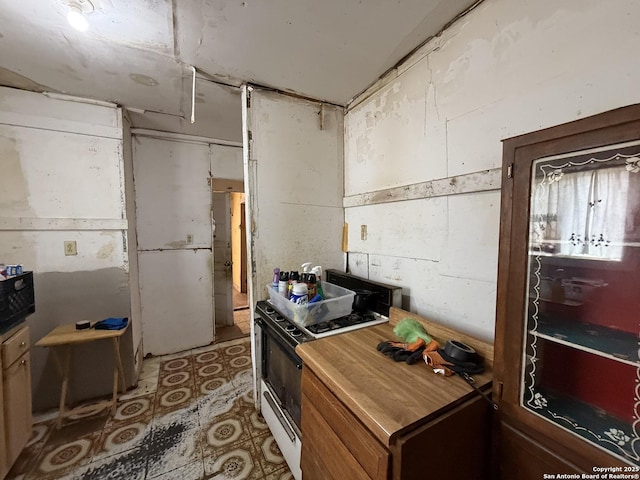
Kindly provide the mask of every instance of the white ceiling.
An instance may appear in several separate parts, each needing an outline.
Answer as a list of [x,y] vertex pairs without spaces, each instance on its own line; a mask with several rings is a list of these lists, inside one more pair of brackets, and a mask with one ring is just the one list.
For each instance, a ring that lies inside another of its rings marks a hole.
[[[0,0],[0,84],[37,91],[53,91],[112,102],[147,112],[131,114],[134,126],[187,133],[229,140],[240,140],[241,114],[238,85],[250,82],[341,105],[345,105],[386,71],[476,0],[164,0],[91,0],[97,9],[87,17],[91,27],[84,34],[68,26],[66,15],[70,0]],[[196,109],[196,123],[191,126],[191,65],[198,69]]]

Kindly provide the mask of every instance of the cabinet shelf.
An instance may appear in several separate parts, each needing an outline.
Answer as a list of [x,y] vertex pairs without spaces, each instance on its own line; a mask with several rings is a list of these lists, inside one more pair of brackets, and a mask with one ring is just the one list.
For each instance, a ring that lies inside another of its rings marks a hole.
[[638,339],[635,335],[606,327],[582,322],[562,320],[551,318],[543,318],[538,321],[537,331],[529,330],[531,335],[573,348],[598,355],[613,360],[640,368],[640,361],[638,357]]
[[548,390],[538,389],[525,406],[531,411],[583,438],[588,440],[611,452],[627,461],[638,462],[640,458],[639,452],[634,451],[634,445],[637,449],[639,439],[634,432],[633,425],[607,413],[603,410],[570,397],[564,396]]

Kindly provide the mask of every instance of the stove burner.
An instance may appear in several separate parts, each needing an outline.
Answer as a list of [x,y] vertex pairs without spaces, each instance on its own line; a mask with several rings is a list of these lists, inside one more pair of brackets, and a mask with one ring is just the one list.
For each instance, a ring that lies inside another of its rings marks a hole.
[[353,313],[346,317],[346,321],[348,325],[354,325],[371,321],[375,320],[375,316],[369,313],[361,314]]
[[309,326],[307,329],[312,333],[316,335],[339,329],[356,325],[373,321],[376,319],[374,315],[370,313],[358,313],[354,312],[346,316],[325,322]]
[[313,326],[309,327],[310,330],[317,334],[323,333],[328,331],[331,330],[329,324],[325,323],[318,325],[314,329]]

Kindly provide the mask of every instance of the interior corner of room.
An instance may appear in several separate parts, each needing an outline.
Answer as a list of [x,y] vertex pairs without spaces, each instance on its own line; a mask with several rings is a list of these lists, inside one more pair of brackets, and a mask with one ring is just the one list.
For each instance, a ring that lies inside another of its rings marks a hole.
[[[487,343],[510,338],[495,319],[508,309],[499,301],[505,245],[505,182],[521,174],[516,163],[503,168],[504,148],[525,148],[515,138],[639,103],[639,4],[631,0],[567,2],[514,0],[438,1],[368,5],[355,0],[326,2],[321,6],[279,0],[269,5],[251,2],[197,2],[113,0],[25,0],[0,6],[0,263],[20,264],[33,273],[35,312],[24,319],[31,346],[61,324],[123,316],[130,322],[119,343],[126,389],[137,386],[144,361],[250,336],[255,351],[255,303],[267,298],[274,267],[297,269],[305,262],[401,288],[401,308]],[[114,386],[111,343],[99,342],[73,347],[68,403],[76,404],[111,395]],[[549,231],[565,231],[545,209],[536,212],[544,230],[541,286],[549,301],[560,284],[563,306],[573,306],[569,287],[597,291],[555,247]],[[60,379],[49,349],[30,347],[31,408],[35,414],[56,410],[60,403]],[[507,439],[535,433],[531,421],[520,418],[500,431]],[[638,187],[590,175],[575,181],[620,191]],[[510,469],[527,463],[523,442],[509,452]],[[526,331],[517,342],[495,345],[496,356],[525,344]],[[617,456],[612,462],[640,465],[640,451],[635,459]],[[582,459],[561,446],[558,454],[579,463]],[[614,244],[602,261],[619,261]],[[70,11],[81,17],[73,28],[66,20]],[[587,206],[573,217],[593,219]],[[496,373],[513,379],[516,374],[496,367]],[[507,389],[515,404],[523,393]],[[619,293],[629,291],[618,278]],[[627,173],[640,166],[630,161]]]

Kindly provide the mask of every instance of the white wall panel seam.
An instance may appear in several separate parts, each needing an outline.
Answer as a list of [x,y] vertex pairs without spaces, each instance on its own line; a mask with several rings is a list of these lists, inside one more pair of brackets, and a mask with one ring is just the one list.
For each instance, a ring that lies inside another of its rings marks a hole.
[[353,195],[343,197],[343,204],[345,208],[410,200],[489,191],[498,191],[501,187],[501,167],[477,172],[423,182]]
[[61,231],[124,230],[128,230],[128,220],[115,218],[54,218],[32,217],[21,217],[9,218],[5,217],[0,219],[0,231],[47,231],[56,230]]
[[88,124],[89,123],[65,120],[61,120],[31,115],[0,111],[0,125],[4,125],[19,128],[26,128],[88,136],[122,140],[123,137],[122,128]]

